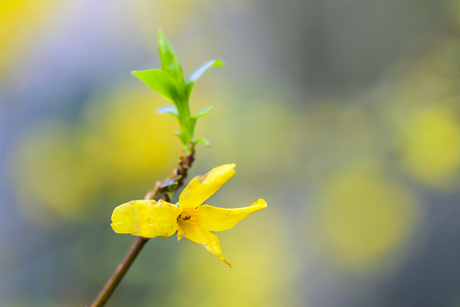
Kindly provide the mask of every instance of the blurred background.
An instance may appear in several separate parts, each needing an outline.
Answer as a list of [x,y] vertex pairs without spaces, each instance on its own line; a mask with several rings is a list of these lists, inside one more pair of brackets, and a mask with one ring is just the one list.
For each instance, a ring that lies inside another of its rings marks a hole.
[[110,227],[110,214],[117,205],[143,196],[157,181],[167,176],[175,166],[181,145],[173,133],[179,127],[172,117],[154,113],[155,108],[170,103],[129,74],[133,70],[160,68],[156,39],[161,27],[176,49],[186,75],[211,58],[224,58],[227,67],[210,69],[196,85],[191,97],[192,112],[213,104],[212,112],[198,121],[196,135],[210,138],[211,148],[199,145],[191,178],[224,163],[237,163],[237,175],[206,203],[222,207],[244,207],[263,197],[269,207],[247,218],[230,231],[218,233],[225,257],[234,265],[232,269],[199,246],[185,240],[177,243],[175,237],[150,240],[107,305],[109,306],[460,306],[460,0],[407,0],[302,0],[231,0],[109,1],[1,0],[0,11],[0,306],[84,306],[90,304],[132,243],[132,236],[115,234]]

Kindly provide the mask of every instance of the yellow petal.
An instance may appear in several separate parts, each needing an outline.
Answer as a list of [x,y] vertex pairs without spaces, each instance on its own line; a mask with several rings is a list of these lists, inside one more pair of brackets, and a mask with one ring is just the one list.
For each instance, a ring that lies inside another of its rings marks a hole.
[[215,168],[206,174],[193,178],[187,186],[179,196],[179,204],[182,209],[195,208],[202,204],[203,202],[211,196],[225,183],[235,174],[235,164],[226,164]]
[[162,200],[157,202],[153,200],[136,200],[121,205],[115,208],[112,215],[112,222],[111,226],[114,231],[118,233],[129,233],[135,236],[139,236],[149,238],[153,238],[159,236],[165,238],[174,234],[177,229],[177,218],[182,210],[178,207]]
[[221,247],[220,242],[216,235],[206,230],[200,228],[197,223],[188,220],[186,221],[179,219],[178,222],[179,225],[178,230],[178,242],[183,236],[189,240],[202,246],[211,253],[217,256],[221,259],[227,264],[231,267],[231,265],[222,255]]
[[197,208],[196,213],[193,217],[197,220],[201,228],[211,231],[221,231],[230,229],[234,227],[236,223],[245,218],[252,213],[267,207],[267,203],[262,199],[260,199],[248,207],[231,209],[219,208],[207,205],[203,205]]

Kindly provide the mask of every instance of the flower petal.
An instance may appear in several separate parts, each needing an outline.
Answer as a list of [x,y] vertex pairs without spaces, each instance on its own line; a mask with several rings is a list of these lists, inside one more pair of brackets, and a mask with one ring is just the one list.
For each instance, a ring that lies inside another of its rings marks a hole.
[[179,204],[182,209],[195,208],[202,204],[203,202],[211,196],[225,183],[235,174],[235,164],[226,164],[215,168],[206,174],[193,178],[187,186],[182,192],[179,197]]
[[201,228],[211,231],[220,231],[227,230],[232,228],[241,220],[245,218],[252,213],[267,207],[267,203],[262,199],[260,199],[248,207],[231,209],[219,208],[207,205],[203,205],[197,208],[196,212],[195,217]]
[[216,235],[204,229],[201,229],[196,222],[186,221],[179,219],[178,222],[178,242],[183,236],[189,240],[202,246],[211,253],[217,256],[221,259],[227,264],[231,267],[231,265],[222,255],[221,247],[220,242]]
[[129,233],[135,236],[139,236],[149,238],[153,238],[159,236],[165,238],[174,234],[177,229],[177,218],[182,210],[178,207],[162,200],[157,202],[153,200],[136,200],[121,205],[115,208],[112,215],[112,222],[111,226],[114,231],[118,233]]

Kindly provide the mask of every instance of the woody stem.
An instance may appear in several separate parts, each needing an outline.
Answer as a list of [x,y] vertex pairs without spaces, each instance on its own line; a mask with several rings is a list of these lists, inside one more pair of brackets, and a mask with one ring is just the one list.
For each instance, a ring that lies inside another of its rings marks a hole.
[[99,307],[104,306],[118,285],[121,281],[144,246],[149,240],[148,238],[139,237],[135,239],[135,240],[122,260],[117,267],[112,275],[106,283],[90,307]]

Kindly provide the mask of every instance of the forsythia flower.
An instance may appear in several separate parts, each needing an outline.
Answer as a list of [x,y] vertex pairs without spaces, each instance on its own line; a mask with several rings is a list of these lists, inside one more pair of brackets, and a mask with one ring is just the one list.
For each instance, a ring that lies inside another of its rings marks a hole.
[[160,236],[164,239],[178,231],[177,237],[178,241],[183,237],[206,248],[210,252],[223,260],[231,267],[231,265],[222,255],[219,239],[210,231],[221,231],[231,229],[241,220],[256,211],[266,208],[267,204],[264,200],[260,199],[248,207],[233,209],[219,208],[207,205],[202,205],[204,201],[214,194],[217,190],[235,174],[235,164],[227,164],[215,168],[206,174],[193,178],[180,195],[178,206],[162,200],[157,201],[151,200],[135,200],[121,205],[115,208],[112,215],[112,229],[118,233],[129,233],[135,236],[154,238]]

